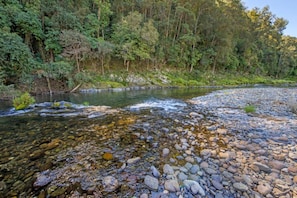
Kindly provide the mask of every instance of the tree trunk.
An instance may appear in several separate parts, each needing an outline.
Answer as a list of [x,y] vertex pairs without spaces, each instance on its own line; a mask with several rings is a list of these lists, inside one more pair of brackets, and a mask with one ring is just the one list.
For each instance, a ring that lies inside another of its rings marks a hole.
[[76,52],[75,56],[77,68],[77,72],[81,72],[80,71],[79,58],[77,53]]
[[101,71],[104,76],[105,71],[104,70],[104,55],[101,59]]
[[44,63],[46,61],[46,57],[44,51],[43,44],[41,40],[39,40],[38,43],[39,50],[41,57]]
[[[101,14],[101,8],[99,4],[98,5],[98,9],[97,13],[98,17],[98,21],[100,22]],[[100,36],[100,26],[98,26],[98,28],[97,32],[98,30],[97,34],[97,38],[101,37]]]
[[129,71],[130,61],[129,60],[125,60],[126,69],[127,73]]
[[47,74],[45,77],[46,79],[49,91],[49,94],[52,95],[52,92],[50,80]]
[[216,58],[215,58],[213,63],[212,74],[215,74],[216,66]]
[[55,60],[53,50],[52,49],[49,51],[50,55],[50,62],[54,62]]

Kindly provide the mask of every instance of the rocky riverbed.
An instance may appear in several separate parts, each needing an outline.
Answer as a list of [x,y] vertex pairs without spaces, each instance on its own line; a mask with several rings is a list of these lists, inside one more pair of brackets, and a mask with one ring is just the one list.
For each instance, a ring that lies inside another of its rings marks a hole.
[[[159,106],[137,105],[144,108],[126,108],[101,117],[79,119],[79,129],[73,127],[74,122],[69,126],[64,126],[66,135],[58,137],[52,136],[45,141],[36,142],[34,148],[27,149],[28,157],[23,155],[22,159],[18,156],[2,158],[1,163],[1,177],[0,190],[11,195],[21,195],[29,197],[118,197],[171,197],[211,197],[215,198],[240,197],[297,197],[297,117],[294,112],[296,107],[297,89],[293,88],[247,88],[216,91],[210,94],[192,99],[186,102],[181,102],[173,108]],[[19,160],[26,169],[26,175],[12,181],[10,172]],[[243,109],[247,106],[255,106],[255,112],[248,113]],[[38,151],[42,151],[42,155],[32,158]],[[45,162],[43,167],[38,160]],[[32,170],[28,171],[27,162]],[[39,167],[33,164],[39,162]],[[32,171],[33,165],[37,167]]]

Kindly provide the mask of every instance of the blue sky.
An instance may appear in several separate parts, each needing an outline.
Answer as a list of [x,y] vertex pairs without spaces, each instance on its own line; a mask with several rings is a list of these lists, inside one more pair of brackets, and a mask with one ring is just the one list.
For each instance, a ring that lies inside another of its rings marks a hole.
[[287,27],[285,31],[284,29],[284,34],[292,36],[297,37],[297,0],[242,0],[243,4],[249,9],[251,9],[255,7],[262,8],[267,5],[270,7],[270,11],[278,17],[281,17],[289,21],[289,24],[285,27]]

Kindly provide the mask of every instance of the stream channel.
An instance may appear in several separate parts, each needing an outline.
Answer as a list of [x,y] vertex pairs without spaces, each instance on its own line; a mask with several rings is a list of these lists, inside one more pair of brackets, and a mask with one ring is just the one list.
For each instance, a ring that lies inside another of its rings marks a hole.
[[[142,194],[149,194],[151,189],[143,184],[143,180],[150,170],[151,165],[160,169],[170,159],[162,156],[162,151],[165,147],[170,148],[174,146],[174,140],[168,142],[168,134],[172,131],[178,131],[181,126],[185,129],[191,126],[185,126],[186,115],[190,112],[189,105],[186,100],[209,93],[215,89],[188,88],[190,89],[152,89],[133,91],[86,93],[36,97],[36,105],[25,111],[15,112],[9,104],[1,103],[0,108],[0,197],[77,197],[81,196],[100,197],[138,197]],[[102,184],[105,176],[115,175],[118,183],[115,190],[106,190]],[[119,172],[127,160],[142,159],[134,164],[128,164],[124,171]],[[198,125],[190,130],[197,133],[207,133]],[[171,158],[179,156],[173,152],[169,154]],[[100,108],[100,106],[110,106],[111,108]],[[81,104],[88,104],[87,108]],[[179,163],[186,163],[180,159]]]

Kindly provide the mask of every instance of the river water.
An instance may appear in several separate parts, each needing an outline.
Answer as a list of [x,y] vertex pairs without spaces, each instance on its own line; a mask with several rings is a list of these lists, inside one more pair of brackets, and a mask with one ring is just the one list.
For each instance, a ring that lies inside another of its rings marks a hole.
[[[119,176],[119,182],[129,179],[134,181],[121,187],[121,191],[116,196],[121,197],[134,196],[138,190],[132,174],[143,175],[154,161],[156,166],[161,165],[162,161],[156,162],[159,151],[165,146],[170,147],[167,139],[158,133],[161,129],[168,130],[173,126],[178,127],[175,121],[180,116],[184,116],[182,112],[188,107],[185,100],[208,93],[214,89],[205,89],[189,88],[187,89],[153,89],[132,91],[91,93],[69,94],[71,95],[40,96],[35,99],[39,105],[28,111],[15,112],[9,104],[2,103],[0,107],[1,111],[0,124],[0,197],[52,197],[70,194],[75,190],[83,194],[91,194],[96,191],[94,186],[98,186],[101,177],[111,174],[121,166],[122,162],[130,158],[137,156],[145,159],[141,165],[131,170],[131,174]],[[76,114],[76,110],[84,107],[77,105],[82,103],[97,106],[104,105],[122,109],[115,113],[88,116],[80,114]],[[60,109],[51,109],[53,103],[44,103],[64,101],[76,109],[70,112],[64,110],[56,114]],[[41,181],[42,184],[36,184],[36,177],[50,170],[50,181]],[[115,195],[106,193],[103,197],[115,197]],[[111,159],[105,158],[104,154],[112,154]],[[77,172],[72,177],[63,174]],[[97,175],[97,184],[91,175]],[[54,176],[59,182],[52,181]],[[153,139],[158,141],[151,143]]]

